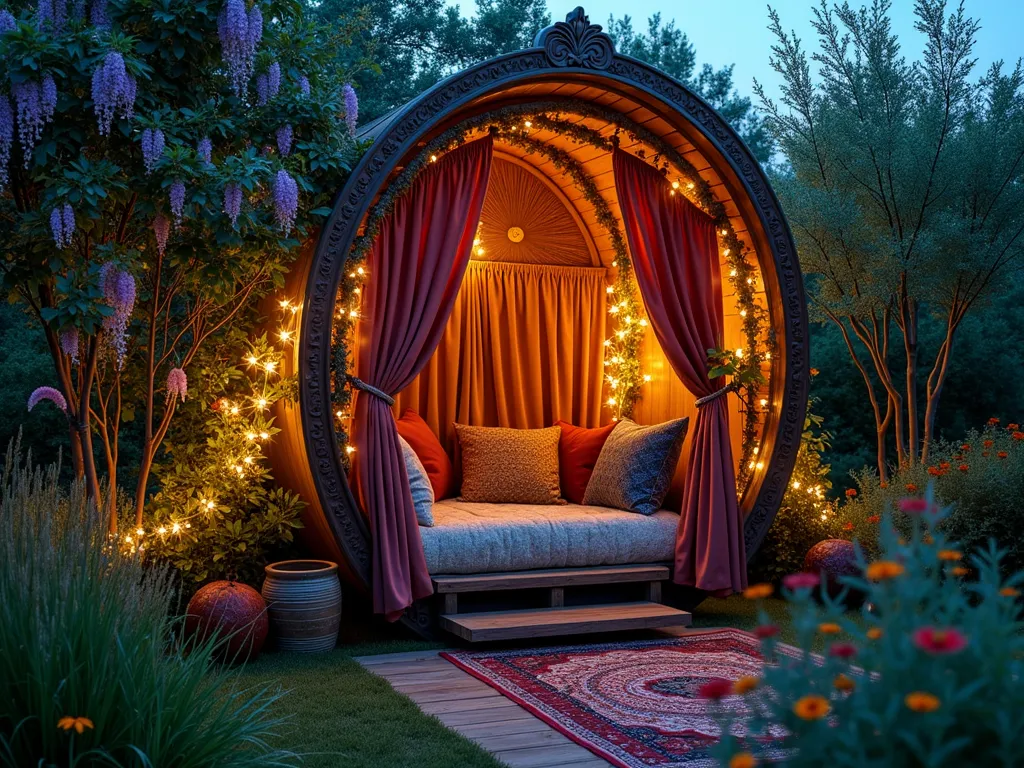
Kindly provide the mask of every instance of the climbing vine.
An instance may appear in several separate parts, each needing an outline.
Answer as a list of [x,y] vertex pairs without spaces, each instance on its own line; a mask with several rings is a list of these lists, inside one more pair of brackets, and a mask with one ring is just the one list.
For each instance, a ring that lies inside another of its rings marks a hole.
[[[576,144],[612,151],[624,136],[647,147],[634,153],[658,169],[673,189],[713,218],[741,319],[745,346],[734,350],[717,350],[713,357],[732,377],[733,387],[744,406],[743,445],[738,483],[743,488],[752,470],[759,468],[757,439],[760,414],[768,402],[761,397],[763,363],[770,360],[774,340],[767,323],[767,310],[756,300],[758,268],[734,230],[724,205],[716,199],[709,184],[680,152],[651,131],[617,112],[589,103],[571,100],[512,105],[467,119],[433,138],[382,192],[352,248],[339,291],[332,363],[337,435],[346,456],[350,450],[346,426],[352,390],[348,386],[350,332],[359,314],[358,307],[366,260],[382,222],[394,209],[396,201],[409,190],[417,175],[443,154],[486,132],[502,142],[547,159],[569,178],[592,207],[599,224],[608,234],[615,256],[616,280],[609,288],[609,309],[617,327],[607,341],[605,378],[610,390],[607,404],[616,419],[630,416],[644,381],[649,379],[640,371],[639,352],[646,324],[626,244],[619,221],[581,163],[569,153],[534,137],[538,129],[554,132]],[[598,120],[615,127],[610,136],[583,123],[566,119],[565,115]]]

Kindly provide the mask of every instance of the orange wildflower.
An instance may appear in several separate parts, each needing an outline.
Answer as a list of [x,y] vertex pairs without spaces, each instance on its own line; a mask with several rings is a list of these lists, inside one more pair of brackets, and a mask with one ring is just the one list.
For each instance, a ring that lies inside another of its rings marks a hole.
[[918,486],[912,483],[908,483],[905,488],[908,493],[916,493],[918,490]]
[[1015,431],[1011,434],[1013,439],[1019,441],[1024,440],[1024,432],[1019,431]]
[[883,489],[887,489],[889,486],[888,482],[884,481],[880,482],[880,488]]
[[1015,423],[1011,423],[1007,425],[1007,430],[1013,432],[1013,431],[1017,431],[1019,428],[1019,424]]
[[856,685],[854,681],[851,678],[844,674],[840,673],[835,678],[832,685],[838,690],[844,692],[849,692],[855,689]]
[[1008,453],[1005,451],[1000,451],[997,453],[997,457],[1001,459],[1005,459],[1008,457]]
[[848,531],[853,531],[855,527],[853,523],[851,522],[846,522],[843,526],[843,530]]
[[883,630],[878,627],[871,627],[866,631],[866,635],[868,639],[875,640],[880,639],[883,635]]
[[958,465],[958,467],[959,471],[963,472],[967,472],[969,469],[969,465],[965,463]]
[[1017,597],[1021,595],[1020,590],[1012,587],[1004,587],[999,590],[999,595],[1006,597]]
[[950,573],[955,576],[960,577],[966,576],[969,572],[968,568],[961,566],[957,566],[950,569]]
[[757,766],[758,762],[754,756],[748,752],[740,752],[733,756],[728,763],[729,768],[754,768]]
[[993,447],[994,443],[994,441],[990,439],[987,439],[983,441],[983,446],[987,448],[989,448]]
[[812,377],[815,376],[819,375],[820,371],[816,368],[812,367],[809,372]]
[[841,627],[836,623],[830,622],[827,622],[819,624],[818,629],[822,634],[839,634],[841,631]]
[[969,443],[965,443],[960,446],[961,450],[965,452],[969,452],[972,448],[970,444]]
[[925,534],[922,539],[922,542],[927,545],[930,545],[934,543],[933,537],[929,534]]
[[922,691],[915,691],[906,695],[904,700],[907,707],[915,712],[922,713],[926,713],[933,712],[940,708],[941,702],[938,697],[930,693]]
[[865,572],[867,577],[873,581],[877,581],[894,578],[902,575],[905,571],[905,567],[900,563],[893,561],[877,561],[868,565]]
[[857,496],[857,490],[853,488],[850,488],[845,491],[845,495],[849,498],[852,498]]
[[867,517],[867,522],[872,524],[876,524],[880,523],[881,517],[877,515],[872,515]]
[[767,583],[759,583],[748,587],[743,593],[743,596],[748,599],[760,599],[769,597],[773,593],[774,589],[772,585]]
[[991,426],[995,426],[999,424],[1000,423],[1000,419],[996,417],[991,417],[988,421],[987,423]]
[[78,717],[64,716],[57,722],[58,728],[68,731],[74,729],[78,734],[82,734],[87,729],[94,729],[94,724],[89,718],[83,717]]
[[963,555],[961,551],[945,549],[938,552],[938,556],[939,560],[948,561],[958,561],[962,559]]
[[733,693],[739,695],[743,695],[756,689],[760,684],[760,679],[754,676],[746,675],[737,679],[733,685]]
[[817,720],[826,716],[830,710],[830,705],[827,699],[823,696],[816,694],[810,694],[802,697],[795,702],[793,706],[793,712],[802,719],[807,720]]
[[942,461],[939,465],[941,469],[945,470],[949,469],[951,465],[948,461]]

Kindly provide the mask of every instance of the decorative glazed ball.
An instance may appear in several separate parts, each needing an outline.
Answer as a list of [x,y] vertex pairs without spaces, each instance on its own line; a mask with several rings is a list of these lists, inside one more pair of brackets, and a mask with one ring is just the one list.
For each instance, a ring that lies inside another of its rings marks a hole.
[[195,637],[198,642],[204,642],[215,634],[224,642],[219,651],[220,658],[230,662],[252,660],[258,656],[266,639],[269,625],[265,602],[259,592],[248,586],[234,581],[217,581],[206,585],[196,592],[188,604],[184,631],[188,637]]
[[[804,567],[805,571],[821,575],[825,580],[829,594],[833,597],[837,596],[845,586],[839,581],[839,577],[859,574],[853,542],[842,539],[826,539],[812,546],[805,556]],[[851,591],[848,597],[848,603],[861,601],[862,597],[859,593],[855,594]]]

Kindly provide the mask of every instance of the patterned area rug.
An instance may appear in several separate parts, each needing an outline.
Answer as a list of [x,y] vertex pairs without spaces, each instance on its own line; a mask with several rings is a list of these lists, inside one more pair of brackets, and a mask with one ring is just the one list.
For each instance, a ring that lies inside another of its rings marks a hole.
[[[488,652],[447,652],[440,655],[488,684],[591,751],[621,768],[698,768],[717,765],[707,751],[718,739],[719,730],[709,712],[708,702],[697,695],[701,685],[713,678],[737,679],[744,675],[758,675],[763,665],[759,652],[759,641],[744,631],[725,629],[690,635],[678,639]],[[800,651],[780,644],[778,653],[797,656]],[[740,697],[729,697],[729,706],[742,707]]]

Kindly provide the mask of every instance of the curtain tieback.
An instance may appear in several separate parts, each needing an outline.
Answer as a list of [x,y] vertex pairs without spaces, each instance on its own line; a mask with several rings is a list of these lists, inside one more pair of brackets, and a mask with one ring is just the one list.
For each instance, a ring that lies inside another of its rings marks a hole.
[[347,378],[351,386],[355,389],[365,392],[374,396],[385,402],[389,406],[393,406],[395,402],[394,398],[389,395],[385,392],[371,385],[366,383],[354,376],[349,375]]
[[697,399],[695,403],[696,407],[699,408],[727,394],[732,390],[733,386],[729,384],[708,395]]

